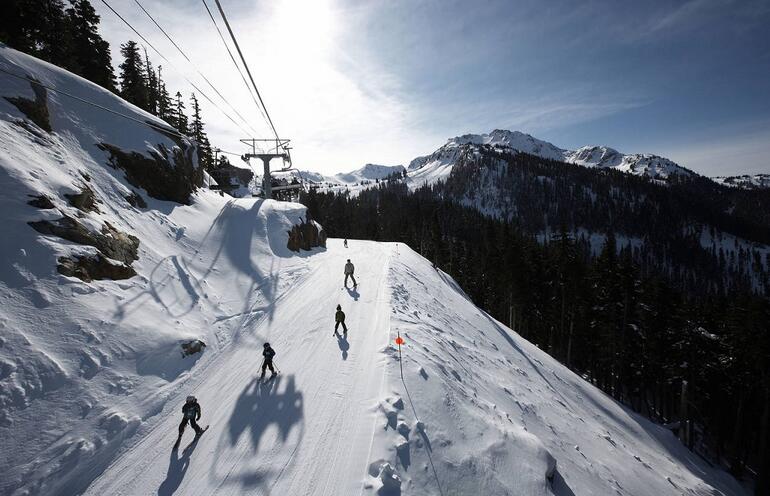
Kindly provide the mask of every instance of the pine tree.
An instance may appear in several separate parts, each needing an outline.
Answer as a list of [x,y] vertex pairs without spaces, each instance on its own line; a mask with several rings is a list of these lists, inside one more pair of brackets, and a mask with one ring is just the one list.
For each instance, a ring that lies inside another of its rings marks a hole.
[[176,98],[175,107],[173,111],[174,116],[173,121],[174,119],[175,126],[180,133],[187,135],[189,132],[188,119],[184,112],[185,106],[183,101],[181,92],[178,91],[175,96]]
[[97,29],[100,18],[88,0],[72,0],[72,5],[67,11],[67,16],[70,26],[73,54],[79,68],[79,75],[111,91],[116,92],[116,83],[112,64],[109,44],[100,36]]
[[73,52],[71,31],[62,0],[11,0],[3,3],[0,19],[0,40],[7,43],[12,47],[74,72],[78,74],[79,68]]
[[157,115],[162,119],[174,127],[176,127],[176,120],[175,122],[172,106],[172,101],[166,87],[165,82],[162,77],[162,67],[159,64],[157,74],[157,83],[158,87],[157,104]]
[[157,74],[153,68],[148,56],[145,47],[144,51],[146,80],[148,97],[147,111],[157,116],[159,115],[158,107],[159,99],[159,80]]
[[149,110],[148,99],[148,91],[144,64],[141,57],[137,43],[133,41],[129,41],[121,46],[121,55],[125,58],[119,67],[120,71],[120,94],[124,99],[145,110]]
[[190,124],[190,136],[197,142],[200,160],[202,165],[209,171],[214,166],[212,152],[209,140],[204,130],[204,124],[202,120],[200,106],[196,96],[193,92],[191,95],[192,112],[192,121]]

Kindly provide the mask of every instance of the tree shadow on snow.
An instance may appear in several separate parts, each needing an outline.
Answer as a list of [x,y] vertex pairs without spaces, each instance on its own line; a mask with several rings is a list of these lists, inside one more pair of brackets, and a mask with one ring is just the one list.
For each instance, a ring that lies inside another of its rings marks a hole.
[[157,496],[171,496],[176,492],[185,476],[186,472],[189,467],[191,455],[195,449],[200,438],[196,436],[194,440],[182,451],[182,455],[180,458],[178,449],[174,449],[171,454],[166,479],[163,481],[158,489]]
[[342,361],[346,360],[348,356],[348,351],[350,347],[349,343],[345,334],[337,334],[338,346],[342,353]]

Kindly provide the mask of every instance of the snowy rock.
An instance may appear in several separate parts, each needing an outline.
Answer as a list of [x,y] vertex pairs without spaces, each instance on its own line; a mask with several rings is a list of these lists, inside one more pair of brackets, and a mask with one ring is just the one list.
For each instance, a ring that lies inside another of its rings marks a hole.
[[382,483],[381,492],[380,494],[399,494],[400,492],[402,482],[400,477],[395,472],[394,468],[388,463],[385,463],[380,467],[380,471],[378,477]]

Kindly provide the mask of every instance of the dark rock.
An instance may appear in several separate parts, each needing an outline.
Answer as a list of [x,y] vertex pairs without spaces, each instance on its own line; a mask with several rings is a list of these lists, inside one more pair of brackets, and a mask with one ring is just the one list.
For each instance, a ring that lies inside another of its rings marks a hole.
[[132,206],[136,208],[147,208],[148,205],[141,195],[135,191],[131,191],[133,192],[125,197],[126,201]]
[[27,195],[32,197],[32,199],[28,201],[28,204],[37,208],[42,209],[51,209],[56,207],[48,196],[41,194],[36,196],[32,195]]
[[74,194],[64,194],[64,195],[72,206],[84,212],[98,212],[96,195],[90,187],[86,186],[80,193]]
[[135,270],[130,266],[123,264],[114,264],[108,259],[100,254],[93,256],[76,256],[74,259],[66,257],[60,257],[58,260],[57,270],[61,275],[76,277],[86,282],[105,279],[118,280],[127,279],[136,275]]
[[52,130],[47,104],[47,90],[36,81],[30,83],[35,95],[35,100],[31,100],[23,97],[3,97],[9,102],[15,106],[30,120],[40,128],[50,133]]
[[204,342],[198,339],[193,340],[181,343],[182,353],[183,358],[187,356],[192,355],[196,353],[202,352],[206,345]]
[[110,144],[102,143],[97,146],[110,154],[109,165],[124,170],[128,182],[134,186],[145,190],[149,196],[161,200],[172,201],[183,204],[190,204],[190,194],[203,184],[203,168],[195,165],[196,146],[169,134],[169,138],[174,139],[177,146],[170,150],[163,143],[155,146],[149,157],[137,152],[128,152]]
[[138,258],[139,239],[134,236],[122,233],[106,222],[101,233],[94,233],[90,231],[76,220],[69,216],[65,216],[55,221],[41,221],[29,222],[30,227],[43,234],[56,236],[72,242],[95,247],[105,255],[110,258],[129,264]]
[[230,164],[225,164],[209,172],[211,176],[217,183],[217,189],[228,194],[242,187],[248,187],[255,174],[249,169],[234,166]]
[[82,171],[79,171],[82,177],[88,182],[92,181],[91,180],[91,176],[86,172],[81,170]]
[[314,247],[325,247],[327,236],[322,227],[311,219],[300,220],[300,223],[292,227],[288,234],[287,246],[291,251],[310,250]]

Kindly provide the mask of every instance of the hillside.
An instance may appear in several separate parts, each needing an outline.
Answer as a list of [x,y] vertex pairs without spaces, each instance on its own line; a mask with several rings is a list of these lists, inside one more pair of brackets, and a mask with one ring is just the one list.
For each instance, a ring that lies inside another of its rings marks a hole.
[[307,171],[300,171],[299,176],[311,187],[316,188],[322,191],[337,192],[343,192],[348,191],[354,195],[361,191],[375,186],[382,180],[396,173],[402,173],[406,170],[402,165],[389,166],[373,164],[367,164],[362,167],[353,171],[345,173],[339,173],[332,175],[326,175],[315,172]]
[[[429,495],[436,494],[744,494],[737,482],[690,452],[667,430],[626,409],[473,305],[453,280],[403,244],[352,240],[347,250],[336,239],[324,247],[298,253],[287,250],[287,231],[306,213],[303,205],[253,199],[229,199],[198,188],[202,181],[195,146],[156,119],[80,78],[7,48],[0,48],[0,68],[28,79],[0,77],[0,185],[3,189],[0,293],[3,334],[0,344],[0,491],[4,494],[381,494]],[[208,431],[196,441],[188,431],[179,451],[172,450],[183,400],[191,392],[200,398]],[[271,341],[281,373],[274,382],[256,383],[261,345]],[[356,263],[359,289],[342,288],[342,266],[348,257]],[[350,330],[346,337],[331,335],[335,305],[344,308]],[[207,344],[203,351],[183,359],[179,345],[195,338]],[[399,333],[406,340],[400,355],[393,342]],[[73,98],[44,87],[67,91]],[[82,103],[98,102],[102,109]]]
[[623,154],[611,148],[603,146],[586,146],[573,150],[566,150],[518,131],[495,130],[487,134],[469,134],[449,139],[447,143],[430,155],[416,158],[409,163],[408,170],[411,183],[416,187],[432,184],[448,177],[455,162],[460,155],[474,149],[486,147],[509,153],[524,153],[537,156],[544,159],[569,163],[602,170],[614,170],[634,175],[663,181],[675,176],[687,177],[694,176],[693,172],[665,158],[651,154]]

